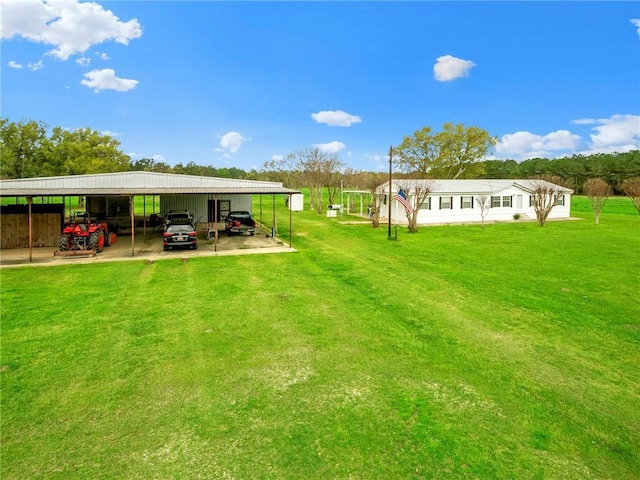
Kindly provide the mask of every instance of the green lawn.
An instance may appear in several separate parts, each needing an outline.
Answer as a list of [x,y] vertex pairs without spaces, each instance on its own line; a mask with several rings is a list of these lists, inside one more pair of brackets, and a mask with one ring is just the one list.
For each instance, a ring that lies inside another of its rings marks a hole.
[[[57,266],[1,270],[1,479],[68,479],[323,478],[637,479],[640,466],[640,216],[627,199],[610,199],[597,227],[585,199],[577,197],[571,213],[584,220],[549,222],[543,229],[531,222],[474,226],[423,227],[414,235],[399,227],[397,241],[387,239],[387,231],[306,212],[294,212],[293,245],[299,253]],[[280,221],[280,236],[288,239],[288,222]]]

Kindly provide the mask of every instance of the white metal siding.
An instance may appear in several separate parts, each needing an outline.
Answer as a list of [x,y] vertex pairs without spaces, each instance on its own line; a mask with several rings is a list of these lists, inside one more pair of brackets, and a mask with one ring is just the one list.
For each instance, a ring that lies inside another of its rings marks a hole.
[[208,217],[208,199],[226,200],[230,201],[230,210],[239,210],[252,211],[252,195],[218,195],[178,194],[171,195],[160,195],[160,212],[165,214],[172,210],[188,210],[193,214],[196,221],[202,222],[206,222]]
[[[462,195],[457,194],[431,195],[431,210],[421,209],[418,213],[417,221],[418,225],[446,223],[455,223],[478,222],[482,221],[478,198],[479,194],[473,195],[466,193]],[[498,192],[494,192],[493,196],[500,196],[502,206],[502,196],[512,196],[511,207],[490,207],[485,218],[486,222],[512,220],[516,213],[523,217],[531,219],[536,219],[535,209],[529,206],[529,193],[514,186]],[[571,197],[570,193],[565,193],[565,205],[554,206],[548,218],[569,218]],[[396,221],[406,224],[408,220],[404,208],[399,203],[393,200],[391,212],[392,221]],[[461,196],[474,196],[473,209],[461,208]],[[440,196],[447,197],[453,197],[451,209],[440,209]],[[517,195],[523,195],[522,208],[517,207]],[[385,207],[381,214],[386,218],[387,211]],[[487,194],[488,202],[492,201],[491,196]]]

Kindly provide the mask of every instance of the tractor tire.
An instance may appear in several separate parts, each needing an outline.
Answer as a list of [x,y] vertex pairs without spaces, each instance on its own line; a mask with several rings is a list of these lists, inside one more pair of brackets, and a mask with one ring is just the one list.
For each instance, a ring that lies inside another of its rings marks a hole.
[[104,246],[104,231],[95,231],[90,235],[87,248],[90,250],[95,250],[98,252],[100,252]]
[[58,247],[59,246],[59,251],[66,251],[70,249],[71,237],[71,235],[63,234],[59,237]]
[[104,246],[110,246],[110,240],[111,236],[110,232],[105,230],[104,233]]

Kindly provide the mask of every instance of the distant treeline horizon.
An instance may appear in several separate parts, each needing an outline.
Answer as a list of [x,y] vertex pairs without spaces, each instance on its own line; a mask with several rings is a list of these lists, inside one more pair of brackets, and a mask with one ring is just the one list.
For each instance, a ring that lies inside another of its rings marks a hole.
[[[552,176],[561,178],[567,186],[571,187],[578,193],[582,193],[582,187],[585,181],[591,178],[600,178],[606,181],[616,193],[620,193],[619,186],[623,180],[640,176],[640,149],[622,153],[600,153],[589,155],[574,155],[555,159],[535,158],[519,161],[511,159],[500,160],[495,159],[476,162],[473,169],[458,178],[463,179],[504,179],[535,178]],[[179,163],[172,167],[162,162],[157,163],[150,159],[142,159],[131,163],[131,171],[147,171],[228,178],[282,182],[286,187],[297,188],[304,185],[285,185],[292,177],[288,171],[263,169],[252,169],[248,171],[235,167],[218,167],[197,165],[194,161],[186,164]],[[346,168],[342,173],[344,187],[354,188],[362,186],[359,178],[364,174],[374,174],[384,178],[389,172],[378,172]],[[393,177],[403,177],[408,175],[393,171]]]

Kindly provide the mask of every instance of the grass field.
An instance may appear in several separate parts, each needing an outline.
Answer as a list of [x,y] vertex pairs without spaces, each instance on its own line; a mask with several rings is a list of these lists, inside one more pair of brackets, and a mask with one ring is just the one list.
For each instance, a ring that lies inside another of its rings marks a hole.
[[550,222],[542,229],[532,222],[470,226],[423,227],[414,235],[399,227],[397,241],[387,239],[387,231],[306,212],[294,213],[293,245],[299,253],[57,266],[1,270],[1,479],[194,479],[198,478],[277,479],[319,478],[388,479],[422,478],[517,479],[637,479],[640,465],[640,217],[627,199],[610,199],[596,227],[586,199],[575,197],[572,214],[584,220]]

